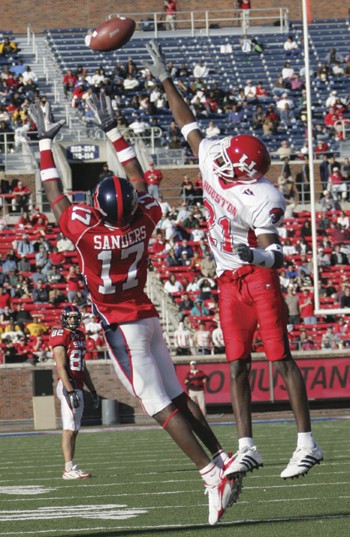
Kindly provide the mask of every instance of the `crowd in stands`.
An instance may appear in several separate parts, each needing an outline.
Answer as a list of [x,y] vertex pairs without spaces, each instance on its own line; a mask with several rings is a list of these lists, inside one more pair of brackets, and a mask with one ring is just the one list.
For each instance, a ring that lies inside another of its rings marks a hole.
[[98,352],[106,348],[100,325],[93,313],[88,300],[83,278],[80,272],[74,245],[48,222],[46,215],[40,212],[39,208],[34,208],[32,212],[25,210],[18,217],[17,223],[13,225],[7,224],[8,217],[0,215],[1,231],[0,270],[0,363],[28,361],[34,364],[38,361],[45,361],[52,356],[47,342],[51,327],[60,323],[60,314],[63,306],[68,303],[77,305],[83,313],[82,328],[86,334],[88,348],[87,359],[98,359]]
[[[206,226],[201,203],[190,204],[186,201],[165,213],[157,228],[150,250],[152,267],[162,281],[164,289],[178,309],[179,324],[174,334],[174,347],[176,354],[216,354],[225,350],[218,314],[218,303],[215,264],[210,252],[205,235],[197,235],[197,230],[205,231]],[[288,326],[290,343],[293,350],[308,350],[337,349],[350,347],[350,323],[345,315],[325,315],[316,317],[314,311],[314,289],[313,262],[311,252],[311,225],[310,212],[295,210],[296,202],[286,219],[280,233],[285,255],[284,267],[280,271],[280,283],[285,296],[289,314]],[[320,283],[319,293],[321,308],[344,308],[350,306],[350,212],[341,209],[341,198],[335,207],[322,207],[317,213],[317,230],[318,244],[317,259]],[[258,329],[254,338],[254,350],[264,352]],[[279,181],[276,187],[284,190],[289,178],[283,176],[284,181]],[[334,192],[328,191],[330,198],[334,202]],[[291,188],[295,187],[293,179],[290,179]],[[173,226],[167,225],[170,220]]]
[[[197,119],[205,121],[206,135],[211,138],[233,133],[239,129],[251,129],[258,136],[262,136],[268,145],[278,134],[293,139],[292,134],[297,131],[307,137],[305,70],[299,63],[303,53],[301,45],[292,34],[286,38],[283,48],[286,60],[280,74],[271,87],[266,87],[261,80],[247,79],[239,86],[228,87],[215,81],[210,76],[216,73],[206,63],[204,58],[191,65],[183,63],[177,65],[172,61],[168,61],[168,67],[179,89]],[[117,58],[115,65],[109,68],[102,65],[91,74],[83,65],[78,65],[75,71],[68,69],[63,78],[63,85],[66,96],[86,120],[93,117],[85,101],[92,92],[106,91],[111,96],[118,118],[119,127],[139,134],[148,133],[149,129],[160,125],[160,116],[169,109],[166,97],[160,84],[156,82],[146,68],[130,57],[124,64]],[[320,155],[331,152],[335,142],[343,138],[342,122],[350,122],[350,94],[345,89],[339,94],[334,88],[322,106],[321,113],[315,116],[313,139],[313,150]],[[344,57],[331,50],[318,70],[311,74],[315,87],[328,87],[330,79],[349,80],[350,72],[350,54]],[[161,124],[163,145],[170,149],[183,149],[190,162],[193,155],[174,122],[169,118],[167,127]],[[257,38],[244,37],[239,40],[244,57],[254,54],[269,54],[269,45],[258,42]],[[288,158],[306,158],[310,149],[305,143],[298,147],[289,147]],[[282,159],[282,153],[276,152],[273,157]]]
[[22,58],[17,44],[15,38],[6,37],[0,44],[0,153],[4,153],[4,145],[6,142],[8,151],[16,152],[20,151],[22,142],[28,141],[34,136],[35,126],[31,121],[28,114],[29,105],[32,101],[41,99],[45,107],[45,97],[41,95],[37,75],[30,65],[25,65]]
[[[272,91],[259,81],[247,80],[244,87],[224,90],[216,83],[209,83],[210,71],[204,60],[193,66],[167,64],[197,119],[209,120],[205,135],[212,138],[234,132],[236,126],[252,125],[255,133],[267,139],[276,132],[287,133],[273,156],[281,161],[281,173],[276,186],[282,190],[287,202],[286,220],[280,232],[287,258],[279,276],[289,311],[289,340],[294,350],[337,349],[350,346],[350,326],[346,317],[339,315],[314,316],[314,308],[310,213],[298,210],[298,203],[309,201],[308,143],[293,148],[288,139],[288,129],[302,126],[306,134],[306,114],[304,77],[294,61],[301,54],[300,45],[291,34],[284,44],[286,62]],[[89,358],[97,358],[104,345],[99,322],[92,313],[72,243],[49,224],[45,215],[31,205],[30,191],[20,180],[8,186],[4,180],[1,186],[1,193],[10,194],[10,210],[20,214],[15,225],[9,226],[5,213],[0,217],[1,243],[0,256],[0,361],[29,360],[33,363],[51,358],[47,344],[50,327],[58,321],[61,308],[66,303],[77,304],[83,313],[83,327],[86,333]],[[225,351],[219,319],[215,265],[206,240],[206,225],[202,203],[202,186],[200,176],[192,180],[184,173],[179,194],[179,204],[171,206],[161,193],[162,173],[151,164],[145,175],[151,192],[160,202],[163,214],[150,248],[150,266],[163,282],[164,289],[178,309],[179,325],[175,333],[173,346],[178,354],[215,354]],[[315,124],[313,150],[321,157],[320,178],[323,190],[321,209],[317,214],[318,258],[321,285],[319,290],[322,307],[350,308],[350,214],[341,206],[349,199],[350,159],[338,163],[327,141],[341,139],[342,133],[336,122],[350,117],[350,95],[338,95],[334,89],[326,100],[324,119]],[[64,94],[86,119],[92,116],[85,102],[90,93],[104,91],[112,96],[119,126],[139,134],[156,125],[159,111],[168,109],[164,93],[145,69],[130,58],[124,66],[118,60],[110,73],[101,66],[92,75],[82,66],[66,72],[63,79]],[[22,137],[26,140],[33,128],[27,114],[28,106],[33,99],[38,99],[47,112],[46,98],[40,94],[36,73],[21,60],[15,41],[5,40],[0,56],[3,60],[0,76],[0,136],[10,133],[14,151],[19,149]],[[343,59],[332,49],[315,76],[316,84],[322,84],[332,76],[350,79],[350,55]],[[168,147],[188,150],[175,123],[171,119],[163,142]],[[269,46],[244,37],[241,41],[243,54],[263,54]],[[298,177],[291,176],[290,161],[296,158],[303,160],[304,165]],[[128,123],[123,113],[123,106],[134,110],[134,122]],[[258,330],[255,335],[254,351],[263,350]],[[225,131],[215,123],[218,118],[226,118]],[[108,165],[103,173],[109,173]]]

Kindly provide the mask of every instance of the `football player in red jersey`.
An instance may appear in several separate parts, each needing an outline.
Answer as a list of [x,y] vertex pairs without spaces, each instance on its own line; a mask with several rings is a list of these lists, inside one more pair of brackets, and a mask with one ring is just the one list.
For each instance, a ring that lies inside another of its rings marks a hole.
[[219,290],[220,321],[223,332],[227,357],[231,370],[231,397],[239,440],[239,448],[229,472],[245,472],[263,465],[263,461],[254,444],[252,431],[251,394],[249,379],[252,346],[255,329],[259,325],[266,355],[284,381],[295,418],[298,432],[297,447],[289,463],[281,474],[281,478],[292,478],[304,474],[323,459],[323,455],[313,436],[305,382],[299,368],[293,359],[289,347],[287,333],[287,308],[281,292],[277,269],[283,265],[283,253],[277,229],[283,220],[285,204],[282,194],[264,176],[270,167],[270,157],[266,147],[258,138],[248,135],[229,136],[220,140],[212,141],[204,138],[192,113],[176,88],[167,69],[166,60],[157,42],[152,41],[146,47],[154,63],[144,65],[162,84],[175,120],[194,153],[199,156],[199,167],[202,175],[204,205],[207,212],[208,234],[209,243],[216,262]]
[[85,335],[79,328],[81,321],[81,314],[76,306],[66,306],[63,310],[61,316],[61,326],[52,328],[49,340],[49,344],[52,350],[59,378],[56,391],[61,404],[61,414],[63,427],[62,438],[62,450],[65,463],[65,467],[62,477],[66,480],[82,479],[91,477],[90,473],[80,469],[74,463],[74,456],[77,436],[80,428],[84,409],[83,388],[85,384],[92,394],[95,409],[99,404],[99,399],[84,360],[86,350]]
[[[168,349],[164,340],[157,310],[144,291],[147,274],[148,243],[161,215],[161,208],[157,201],[148,194],[147,185],[133,148],[129,146],[119,132],[109,98],[102,93],[98,99],[95,95],[88,102],[95,115],[99,127],[106,132],[129,179],[122,179],[115,176],[107,177],[97,184],[93,199],[93,206],[81,204],[73,206],[62,192],[62,186],[52,153],[53,140],[63,123],[47,124],[39,106],[33,104],[30,109],[31,116],[37,127],[39,138],[41,176],[47,196],[62,233],[74,243],[78,254],[81,272],[84,276],[94,309],[100,318],[110,356],[119,379],[130,393],[140,399],[145,411],[161,425],[197,467],[204,481],[209,501],[209,523],[213,525],[219,521],[227,507],[237,500],[240,489],[240,478],[232,479],[223,476],[223,472],[234,461],[224,451],[198,407],[187,395],[180,384]],[[211,454],[211,459],[204,450],[195,435],[200,438]]]

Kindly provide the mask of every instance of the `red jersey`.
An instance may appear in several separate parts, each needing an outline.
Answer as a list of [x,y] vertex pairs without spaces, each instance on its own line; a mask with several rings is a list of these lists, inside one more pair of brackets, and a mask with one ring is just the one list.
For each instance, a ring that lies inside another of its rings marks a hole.
[[200,370],[196,370],[195,372],[189,371],[185,377],[188,381],[187,386],[188,390],[197,391],[203,391],[204,389],[204,384],[208,377],[207,376],[204,372]]
[[102,320],[107,324],[128,322],[151,317],[158,316],[157,310],[144,292],[147,276],[148,254],[148,244],[154,229],[161,217],[161,209],[157,201],[147,193],[139,193],[139,204],[133,220],[129,225],[122,228],[118,228],[105,224],[96,210],[90,206],[84,205],[73,205],[69,207],[62,213],[59,223],[62,233],[73,242],[76,248],[81,272],[84,276],[91,299]]
[[155,185],[159,186],[159,185],[163,178],[162,172],[156,169],[152,169],[147,171],[143,174],[148,185]]
[[52,348],[59,346],[64,346],[66,350],[68,361],[67,368],[68,374],[75,387],[82,390],[84,383],[84,357],[86,350],[85,335],[81,330],[72,331],[62,327],[54,327],[50,333],[49,344]]

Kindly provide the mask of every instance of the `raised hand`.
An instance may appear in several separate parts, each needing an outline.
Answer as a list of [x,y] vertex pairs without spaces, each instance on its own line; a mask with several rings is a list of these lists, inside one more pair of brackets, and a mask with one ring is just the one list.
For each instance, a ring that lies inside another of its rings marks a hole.
[[101,91],[99,98],[96,94],[92,94],[87,100],[87,104],[90,109],[94,114],[96,121],[91,121],[89,118],[84,120],[92,123],[106,133],[110,131],[117,126],[117,124],[114,111],[113,110],[110,97]]
[[164,54],[159,43],[155,40],[151,40],[146,46],[148,52],[153,60],[153,65],[145,61],[142,62],[143,66],[151,72],[154,77],[159,79],[162,83],[166,78],[171,78],[170,74],[166,65],[166,59]]
[[34,104],[31,104],[29,108],[29,115],[31,119],[35,124],[37,129],[38,135],[39,140],[45,139],[49,139],[53,140],[61,128],[65,124],[65,120],[61,120],[56,123],[51,123],[47,120],[39,103],[38,102]]

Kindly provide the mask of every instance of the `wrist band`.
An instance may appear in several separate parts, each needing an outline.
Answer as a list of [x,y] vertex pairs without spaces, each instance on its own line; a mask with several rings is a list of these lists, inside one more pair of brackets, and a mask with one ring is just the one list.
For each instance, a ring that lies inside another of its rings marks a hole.
[[59,176],[57,168],[46,168],[48,169],[41,170],[40,174],[42,182],[55,180],[59,180]]
[[39,141],[39,149],[40,151],[51,150],[53,142],[50,138],[45,138],[40,140]]
[[253,261],[250,263],[252,264],[266,268],[270,268],[274,266],[275,260],[275,256],[273,252],[274,251],[261,250],[253,248],[251,250],[253,254]]
[[194,130],[199,130],[199,126],[197,122],[194,122],[187,124],[182,127],[181,132],[187,142],[187,138],[190,132],[191,132]]
[[119,160],[122,165],[124,165],[129,161],[135,158],[136,156],[136,154],[133,148],[129,146],[128,147],[120,151],[117,151],[117,155]]
[[114,127],[114,128],[107,132],[106,135],[113,143],[123,137],[122,136],[118,128],[116,127]]

